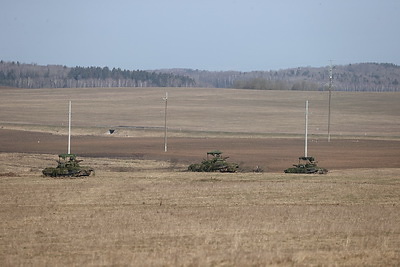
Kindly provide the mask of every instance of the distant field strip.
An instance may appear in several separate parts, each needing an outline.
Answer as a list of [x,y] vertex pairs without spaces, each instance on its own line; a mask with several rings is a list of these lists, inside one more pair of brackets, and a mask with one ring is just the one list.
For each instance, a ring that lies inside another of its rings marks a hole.
[[[171,134],[188,133],[226,133],[264,135],[286,135],[301,136],[304,132],[304,102],[309,99],[309,136],[322,137],[327,134],[328,114],[328,92],[267,91],[199,88],[76,88],[74,89],[1,89],[0,94],[0,125],[7,127],[15,125],[55,127],[57,131],[63,132],[68,124],[68,101],[72,100],[72,124],[76,134],[83,134],[91,129],[118,127],[125,130],[148,130],[153,136],[158,130],[161,134],[164,124],[164,101],[165,91],[169,94],[168,105],[167,126]],[[333,92],[332,99],[331,134],[336,137],[400,138],[400,93],[367,93]],[[78,129],[84,129],[81,133]]]

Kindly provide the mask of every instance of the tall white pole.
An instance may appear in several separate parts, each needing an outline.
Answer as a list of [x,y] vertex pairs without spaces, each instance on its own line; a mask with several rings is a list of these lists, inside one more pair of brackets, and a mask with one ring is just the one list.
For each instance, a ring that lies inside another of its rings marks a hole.
[[306,102],[305,120],[305,157],[309,156],[308,155],[308,126],[308,99]]
[[165,103],[165,114],[164,131],[164,151],[167,152],[167,108],[168,96],[168,92],[166,92],[166,95],[164,99]]
[[71,145],[70,147],[71,135],[71,101],[69,101],[69,117],[68,132],[68,154],[70,154],[70,149]]
[[329,98],[328,102],[329,100],[328,109],[328,141],[329,143],[331,138],[330,131],[330,126],[331,122],[330,124],[331,118],[331,90],[329,87]]
[[330,142],[331,137],[330,133],[331,115],[331,98],[332,82],[333,78],[332,61],[331,62],[329,73],[329,91],[328,108],[328,142]]

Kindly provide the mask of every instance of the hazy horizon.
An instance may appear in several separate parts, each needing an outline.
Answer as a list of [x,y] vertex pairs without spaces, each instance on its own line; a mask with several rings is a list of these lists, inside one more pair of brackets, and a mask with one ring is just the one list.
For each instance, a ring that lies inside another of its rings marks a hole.
[[204,1],[162,0],[134,1],[121,0],[111,1],[52,1],[4,0],[1,5],[0,20],[3,26],[2,37],[0,44],[0,59],[7,61],[17,61],[42,65],[90,66],[113,67],[132,70],[139,69],[146,70],[180,68],[219,71],[233,70],[238,71],[275,70],[305,66],[320,67],[330,65],[330,60],[336,65],[365,62],[388,63],[400,65],[400,57],[398,50],[400,43],[397,27],[400,23],[400,2],[393,0],[378,1],[340,0],[335,2],[320,0],[290,1],[234,0]]

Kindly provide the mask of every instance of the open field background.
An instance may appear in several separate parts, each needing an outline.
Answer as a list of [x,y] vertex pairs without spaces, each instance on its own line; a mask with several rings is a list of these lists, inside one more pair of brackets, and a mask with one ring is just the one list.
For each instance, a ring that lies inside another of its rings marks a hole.
[[[162,98],[168,90],[168,127],[172,136],[209,136],[218,132],[251,136],[267,136],[302,135],[304,131],[304,111],[305,101],[309,100],[310,109],[309,122],[309,135],[321,136],[327,134],[328,92],[266,91],[195,88],[86,88],[80,89],[0,89],[0,122],[3,127],[18,127],[65,133],[68,122],[68,101],[72,100],[73,118],[73,134],[104,134],[110,128],[118,126],[131,126],[140,127],[140,131],[127,128],[120,129],[115,133],[122,136],[153,135],[162,136],[164,124],[164,102]],[[332,101],[331,134],[336,137],[383,137],[400,138],[399,116],[400,112],[400,93],[361,93],[333,92]],[[144,131],[141,127],[148,128]]]
[[[395,93],[332,93],[332,142],[326,142],[327,110],[327,92],[289,92],[171,88],[55,89],[24,90],[1,88],[0,96],[0,266],[31,265],[35,266],[90,265],[139,266],[233,266],[251,265],[308,266],[312,265],[369,266],[397,266],[400,262],[400,179],[400,95]],[[41,169],[55,165],[56,155],[67,151],[68,102],[71,98],[73,106],[72,151],[96,170],[96,175],[83,179],[54,179],[41,177]],[[202,160],[208,150],[220,149],[235,162],[242,163],[249,170],[257,165],[265,169],[264,173],[211,174],[186,172],[187,164]],[[309,154],[318,158],[321,166],[330,170],[327,175],[290,175],[281,173],[304,153],[304,103],[307,98],[310,102]],[[164,152],[163,135],[165,90],[169,93],[168,110],[169,140],[168,153]],[[109,129],[116,129],[114,134],[109,135]]]
[[[400,93],[358,93],[334,92],[332,99],[332,142],[327,143],[327,92],[266,91],[193,88],[111,88],[59,89],[6,89],[2,88],[0,102],[0,151],[5,152],[49,153],[54,154],[65,153],[67,149],[68,101],[72,99],[72,152],[81,156],[100,157],[120,157],[138,159],[151,159],[177,162],[188,165],[204,158],[207,151],[219,149],[233,161],[240,163],[247,169],[253,169],[258,165],[266,171],[281,172],[292,165],[304,152],[304,107],[306,99],[310,100],[309,129],[309,154],[317,158],[321,165],[329,169],[385,167],[400,167]],[[168,153],[164,152],[164,97],[167,90],[169,94],[168,107]],[[116,130],[113,134],[109,134],[110,129]]]

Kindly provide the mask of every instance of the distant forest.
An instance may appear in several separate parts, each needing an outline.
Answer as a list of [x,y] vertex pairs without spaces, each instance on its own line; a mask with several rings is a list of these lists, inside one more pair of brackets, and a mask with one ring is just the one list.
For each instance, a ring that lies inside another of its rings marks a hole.
[[136,70],[132,71],[128,70],[122,70],[118,68],[109,69],[108,67],[76,67],[70,68],[65,66],[53,65],[42,66],[35,64],[24,64],[17,62],[5,62],[1,59],[0,64],[0,86],[6,86],[22,88],[69,88],[102,87],[190,87],[195,85],[194,79],[184,75]]
[[[161,72],[167,72],[182,75],[187,75],[195,80],[196,86],[203,87],[229,88],[267,90],[306,90],[310,91],[317,90],[324,90],[328,89],[330,66],[324,67],[302,67],[286,69],[274,71],[261,71],[243,72],[233,71],[213,72],[200,70],[184,69],[157,70]],[[354,64],[333,66],[332,70],[333,82],[332,90],[343,91],[368,91],[377,92],[390,91],[388,92],[400,91],[400,66],[389,63],[358,63]]]
[[[186,69],[168,69],[148,71],[142,70],[122,70],[118,68],[109,69],[108,67],[69,67],[58,65],[51,65],[43,66],[35,64],[25,64],[17,62],[7,62],[0,60],[0,86],[4,86],[24,88],[74,88],[97,87],[195,87],[248,89],[263,90],[296,90],[319,91],[328,89],[330,67],[303,67],[271,71],[253,71],[249,72],[227,71],[213,71]],[[400,92],[400,66],[388,63],[358,63],[354,64],[333,66],[333,90],[341,91]]]

